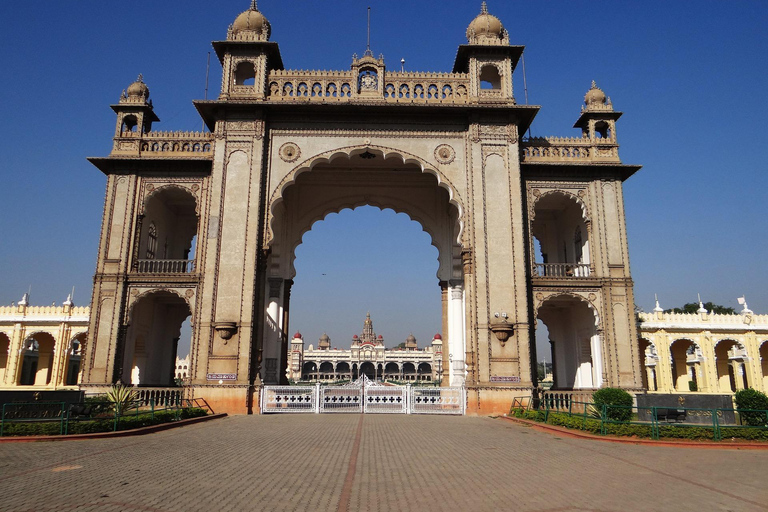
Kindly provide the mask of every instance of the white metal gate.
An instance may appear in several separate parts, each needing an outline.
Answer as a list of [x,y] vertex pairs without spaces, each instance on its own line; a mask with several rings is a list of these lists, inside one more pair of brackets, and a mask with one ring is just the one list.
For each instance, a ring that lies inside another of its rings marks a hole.
[[465,413],[466,395],[464,387],[439,387],[387,385],[371,381],[364,375],[354,382],[341,386],[321,386],[318,382],[313,386],[263,386],[261,394],[260,408],[262,413],[379,413],[412,414],[440,414],[461,415]]
[[347,385],[334,387],[319,387],[319,413],[358,413],[363,412],[363,398],[364,384],[361,378]]

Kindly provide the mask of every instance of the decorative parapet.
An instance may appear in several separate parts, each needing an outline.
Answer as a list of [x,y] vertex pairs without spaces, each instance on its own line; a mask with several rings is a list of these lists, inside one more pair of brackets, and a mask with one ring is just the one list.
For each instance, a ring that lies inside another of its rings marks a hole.
[[651,313],[638,313],[641,331],[661,329],[681,329],[688,330],[692,329],[705,330],[753,330],[768,331],[768,315],[740,314],[681,313],[673,313],[651,312]]
[[[279,101],[323,103],[333,103],[359,101],[383,101],[389,103],[422,104],[469,104],[469,75],[464,73],[432,73],[398,72],[386,73],[381,95],[371,95],[369,90],[365,95],[359,94],[358,77],[354,71],[320,71],[274,70],[269,73],[267,91],[269,101]],[[254,90],[252,86],[238,86],[231,97],[252,95]]]
[[571,137],[533,137],[521,143],[523,163],[620,163],[618,152],[618,145],[613,138],[602,139],[585,137],[581,138]]
[[86,306],[53,305],[49,306],[35,306],[13,305],[11,306],[0,306],[0,323],[19,322],[28,322],[59,320],[65,319],[86,322],[87,324],[90,313],[90,307]]
[[210,158],[212,154],[213,134],[206,132],[184,131],[153,131],[145,133],[134,131],[125,131],[115,138],[111,156],[136,156],[166,158],[170,157],[203,158]]

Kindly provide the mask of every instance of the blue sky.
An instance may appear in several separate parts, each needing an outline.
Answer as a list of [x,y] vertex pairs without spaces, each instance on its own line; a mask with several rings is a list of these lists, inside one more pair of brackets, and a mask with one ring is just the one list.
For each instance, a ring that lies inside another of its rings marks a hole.
[[[524,44],[529,103],[543,106],[532,127],[533,135],[571,135],[585,93],[594,78],[624,115],[616,127],[623,162],[644,165],[624,186],[626,217],[637,306],[650,311],[656,292],[665,308],[701,299],[736,307],[736,298],[744,294],[754,312],[768,313],[766,212],[768,88],[768,4],[763,1],[631,2],[490,0],[488,9],[502,20],[514,44]],[[204,97],[206,62],[211,40],[225,39],[227,26],[250,3],[246,0],[120,3],[84,0],[77,2],[4,2],[0,22],[4,122],[0,124],[0,305],[17,300],[31,285],[33,304],[61,303],[74,285],[76,304],[89,303],[103,204],[105,179],[84,157],[107,155],[116,119],[109,106],[139,73],[143,73],[164,131],[202,128],[191,101]],[[326,329],[339,346],[361,329],[365,311],[371,309],[377,331],[393,346],[412,331],[423,344],[440,328],[436,252],[419,226],[402,215],[366,208],[333,216],[310,231],[297,251],[297,275],[291,311],[292,329],[301,329],[312,342]],[[258,5],[273,25],[272,40],[279,43],[285,66],[294,69],[348,69],[352,54],[365,51],[367,5],[372,7],[371,46],[394,69],[404,57],[408,71],[449,71],[468,24],[479,11],[480,2],[451,0],[411,2],[331,0],[261,0]],[[220,82],[220,69],[213,55],[209,97],[216,96]],[[514,81],[518,101],[525,101],[520,67]],[[326,269],[342,270],[349,279],[330,279]]]

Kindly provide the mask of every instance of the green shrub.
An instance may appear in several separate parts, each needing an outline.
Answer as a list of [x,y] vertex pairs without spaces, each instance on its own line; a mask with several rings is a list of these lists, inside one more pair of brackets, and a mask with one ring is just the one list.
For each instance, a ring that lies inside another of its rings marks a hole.
[[688,383],[689,391],[694,392],[698,391],[698,387],[696,381],[690,380]]
[[603,388],[593,393],[593,403],[599,408],[606,405],[606,416],[608,420],[620,422],[628,422],[632,417],[633,396],[624,390],[616,388]]
[[[116,430],[126,430],[172,422],[178,419],[185,419],[206,416],[208,411],[200,408],[185,408],[178,410],[166,410],[154,412],[154,418],[151,412],[142,412],[138,415],[127,415],[120,418]],[[61,433],[61,422],[5,422],[4,429],[4,436],[34,436],[57,435]],[[114,431],[115,424],[113,412],[111,417],[96,419],[70,419],[67,429],[69,434],[82,434]]]
[[[735,400],[737,409],[741,418],[746,425],[755,426],[768,426],[768,396],[762,392],[749,388],[735,392]],[[751,412],[741,412],[751,410]]]

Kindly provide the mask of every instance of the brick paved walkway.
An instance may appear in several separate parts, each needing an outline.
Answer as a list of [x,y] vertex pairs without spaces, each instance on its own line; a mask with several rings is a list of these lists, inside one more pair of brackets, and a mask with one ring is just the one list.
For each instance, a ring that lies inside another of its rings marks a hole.
[[404,415],[307,415],[232,417],[141,437],[47,443],[17,443],[0,445],[0,510],[27,511],[211,511],[234,510],[300,511],[397,511],[487,511],[505,509],[519,511],[654,511],[658,510],[733,511],[768,510],[768,452],[637,446],[558,437],[498,419]]

